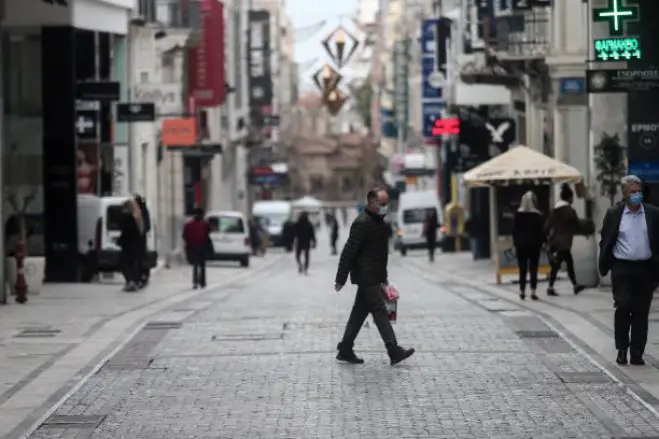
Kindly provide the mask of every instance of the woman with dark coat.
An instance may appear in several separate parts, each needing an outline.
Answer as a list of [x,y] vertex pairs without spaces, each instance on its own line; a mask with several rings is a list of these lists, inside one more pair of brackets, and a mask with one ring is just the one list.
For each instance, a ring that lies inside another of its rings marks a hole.
[[436,249],[437,231],[439,224],[437,212],[434,208],[433,211],[429,212],[424,222],[423,228],[423,232],[426,239],[426,243],[428,251],[429,257],[429,261],[432,262],[434,261],[435,251]]
[[547,294],[550,296],[558,296],[554,288],[554,284],[559,270],[564,261],[567,269],[568,276],[573,286],[574,294],[578,294],[585,288],[577,283],[574,267],[574,263],[571,251],[574,236],[580,232],[580,223],[576,212],[572,206],[574,199],[574,194],[568,184],[563,184],[560,194],[560,199],[552,210],[547,221],[545,228],[549,245],[551,269]]
[[526,290],[527,274],[530,274],[531,300],[539,300],[536,292],[537,286],[539,261],[542,247],[545,240],[544,229],[544,219],[542,214],[537,208],[537,197],[532,191],[528,191],[523,196],[521,200],[519,209],[515,213],[513,227],[513,242],[517,258],[519,273],[520,299],[524,300],[526,297]]
[[[302,212],[299,217],[295,225],[294,235],[295,237],[295,250],[296,260],[298,264],[298,269],[299,273],[307,274],[309,265],[309,256],[310,248],[316,246],[316,240],[314,227],[311,223],[307,212]],[[304,254],[304,263],[301,262],[301,254]]]
[[120,264],[126,283],[123,291],[132,292],[139,290],[140,277],[139,265],[141,261],[143,238],[142,238],[144,227],[143,221],[139,207],[135,201],[131,199],[126,201],[123,206],[125,211],[122,214],[120,230],[121,234],[118,240],[118,244],[121,249],[120,254]]
[[183,236],[187,258],[193,267],[193,288],[206,288],[206,261],[210,253],[212,244],[210,240],[210,235],[211,227],[204,217],[204,210],[196,207],[193,219],[186,223],[183,230]]
[[338,220],[336,216],[332,216],[329,224],[330,228],[330,239],[331,249],[332,255],[337,255],[337,243],[339,235],[339,227]]

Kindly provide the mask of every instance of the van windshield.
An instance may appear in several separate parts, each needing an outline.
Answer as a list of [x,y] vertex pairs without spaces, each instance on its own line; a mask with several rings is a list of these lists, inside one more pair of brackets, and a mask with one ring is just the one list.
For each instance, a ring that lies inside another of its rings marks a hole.
[[121,231],[121,226],[122,216],[124,212],[124,209],[122,205],[113,205],[108,207],[106,213],[106,218],[107,224],[106,226],[108,231]]
[[423,223],[429,214],[437,209],[430,207],[429,208],[425,208],[407,209],[403,211],[403,220],[404,224],[412,224]]
[[210,225],[213,232],[228,233],[245,233],[245,227],[242,218],[238,217],[230,216],[214,216],[212,217],[208,217],[207,220]]
[[260,214],[259,216],[263,217],[267,219],[267,226],[272,227],[282,227],[285,221],[288,219],[289,215],[282,213],[276,214],[278,213],[273,213],[269,214]]

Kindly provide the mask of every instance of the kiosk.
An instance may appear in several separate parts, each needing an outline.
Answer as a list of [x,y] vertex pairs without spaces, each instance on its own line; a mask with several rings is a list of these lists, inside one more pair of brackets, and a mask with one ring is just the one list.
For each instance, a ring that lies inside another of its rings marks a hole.
[[[501,284],[503,276],[515,276],[519,274],[512,236],[512,218],[519,205],[522,194],[530,189],[536,193],[539,204],[538,208],[546,215],[549,211],[551,185],[559,183],[579,183],[583,180],[581,173],[575,168],[522,145],[519,145],[468,171],[463,177],[463,183],[469,187],[490,187],[490,222],[492,230],[494,257],[497,284]],[[539,274],[548,274],[550,270],[547,252],[543,251],[540,262]]]

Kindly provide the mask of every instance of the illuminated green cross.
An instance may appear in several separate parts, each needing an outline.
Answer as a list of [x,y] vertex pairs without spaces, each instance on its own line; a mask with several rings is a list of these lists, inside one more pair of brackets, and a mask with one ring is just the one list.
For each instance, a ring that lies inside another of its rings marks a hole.
[[624,36],[624,23],[631,21],[638,20],[639,16],[639,8],[636,6],[625,6],[623,0],[609,0],[608,7],[593,9],[593,20],[596,22],[608,21],[609,25],[610,33],[613,36]]

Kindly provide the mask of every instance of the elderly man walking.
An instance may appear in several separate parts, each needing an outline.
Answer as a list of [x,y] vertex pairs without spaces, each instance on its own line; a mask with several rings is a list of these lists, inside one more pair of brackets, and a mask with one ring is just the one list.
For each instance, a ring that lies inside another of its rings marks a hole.
[[599,270],[603,277],[611,272],[615,312],[614,321],[615,342],[618,353],[616,362],[621,365],[627,364],[627,354],[629,349],[630,363],[634,365],[644,365],[643,356],[648,334],[648,317],[659,270],[659,208],[643,202],[642,182],[637,176],[629,175],[622,179],[621,184],[623,202],[609,209],[604,217],[600,243]]

